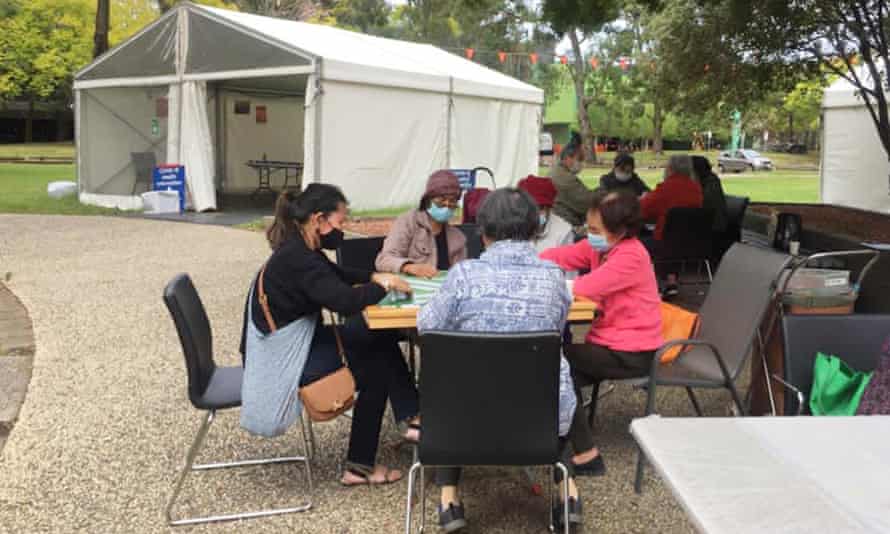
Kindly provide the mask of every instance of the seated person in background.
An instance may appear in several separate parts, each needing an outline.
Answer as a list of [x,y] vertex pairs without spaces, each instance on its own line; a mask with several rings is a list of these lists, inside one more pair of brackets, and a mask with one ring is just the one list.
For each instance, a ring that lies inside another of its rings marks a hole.
[[539,253],[547,249],[574,242],[574,233],[570,224],[552,211],[557,192],[555,187],[550,179],[531,175],[519,181],[517,187],[526,192],[533,198],[539,208],[539,228],[532,240],[535,249]]
[[600,177],[600,188],[610,191],[618,189],[630,189],[638,198],[651,190],[635,172],[635,160],[629,153],[618,153],[614,160],[614,166],[611,172]]
[[[340,189],[332,185],[314,183],[298,194],[284,191],[276,203],[274,222],[267,231],[267,238],[273,251],[258,277],[254,279],[246,305],[241,345],[245,365],[242,418],[246,412],[265,412],[264,419],[277,419],[290,426],[299,416],[298,387],[304,387],[342,367],[334,330],[320,318],[321,309],[326,308],[348,319],[339,329],[349,366],[354,376],[359,394],[354,405],[346,461],[340,481],[345,486],[393,483],[402,477],[401,472],[376,463],[380,430],[388,399],[397,422],[407,426],[402,437],[415,443],[419,438],[418,399],[413,379],[392,332],[369,330],[360,314],[365,307],[379,302],[390,289],[410,292],[410,286],[396,275],[342,268],[331,262],[321,249],[336,250],[343,241],[342,227],[347,215],[347,201]],[[267,306],[258,298],[265,293]]]
[[726,230],[728,223],[728,217],[726,200],[720,179],[712,170],[711,164],[707,158],[703,156],[692,156],[694,174],[701,186],[703,194],[703,207],[712,211],[714,215],[713,233],[721,233]]
[[594,193],[577,177],[583,167],[583,151],[582,142],[579,134],[573,132],[571,141],[565,146],[560,154],[559,164],[551,168],[550,177],[557,191],[557,195],[552,211],[574,227],[579,227],[583,225],[586,212]]
[[[503,188],[490,193],[483,203],[477,216],[486,250],[479,259],[461,262],[451,270],[438,293],[419,312],[417,323],[420,334],[429,330],[498,333],[548,331],[563,331],[572,300],[561,272],[557,266],[539,259],[530,241],[538,229],[538,211],[531,197],[523,191],[511,188]],[[439,523],[449,533],[466,525],[463,506],[456,491],[460,473],[460,468],[436,469],[436,480],[441,489],[441,502],[439,508]],[[577,404],[567,362],[561,357],[559,397],[559,436],[567,434]],[[570,480],[570,523],[581,523],[581,506],[574,480]],[[459,394],[459,384],[455,384],[455,394]],[[565,462],[571,473],[570,462]]]
[[[655,273],[648,253],[637,237],[642,224],[639,202],[636,196],[625,190],[597,195],[587,215],[589,232],[588,239],[541,253],[541,258],[552,261],[565,271],[589,269],[590,273],[576,278],[573,287],[574,294],[594,300],[599,307],[584,344],[571,344],[565,350],[571,367],[577,398],[581,399],[580,387],[607,379],[620,379],[645,376],[649,374],[655,352],[662,344],[660,301]],[[600,475],[605,473],[605,464],[594,443],[583,405],[578,402],[569,435],[574,450],[573,465],[576,474]]]
[[[702,186],[693,177],[692,159],[687,155],[672,155],[664,172],[664,179],[656,188],[641,199],[640,204],[643,220],[647,222],[655,222],[656,226],[654,236],[645,238],[643,242],[654,260],[657,260],[662,253],[663,247],[662,242],[665,224],[669,210],[673,208],[682,207],[701,208],[703,204]],[[664,291],[664,297],[675,297],[678,293],[677,272],[667,272]]]
[[467,257],[466,239],[462,231],[449,225],[449,221],[454,215],[461,193],[459,182],[456,175],[446,170],[440,170],[433,173],[429,178],[418,208],[404,214],[397,218],[384,242],[383,247],[376,260],[375,265],[380,272],[402,273],[415,276],[430,278],[436,275],[438,271],[446,270]]

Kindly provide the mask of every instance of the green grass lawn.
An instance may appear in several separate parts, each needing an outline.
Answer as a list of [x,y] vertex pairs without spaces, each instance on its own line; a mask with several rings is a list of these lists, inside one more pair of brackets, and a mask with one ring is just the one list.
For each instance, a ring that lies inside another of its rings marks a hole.
[[61,180],[76,181],[74,165],[60,164],[0,164],[0,213],[56,214],[71,215],[92,215],[115,214],[117,210],[102,208],[80,204],[76,195],[60,199],[52,199],[47,194],[47,186],[49,182]]
[[[761,154],[772,160],[778,169],[806,169],[817,170],[819,162],[819,152],[813,151],[803,155],[769,152],[762,152]],[[649,151],[641,151],[633,154],[638,168],[643,168],[651,166],[661,167],[665,165],[669,157],[674,154],[702,155],[708,157],[715,168],[720,151],[713,150],[711,151],[667,151],[659,155]],[[616,152],[598,153],[599,162],[610,164],[614,159]]]
[[[748,172],[737,174],[725,174],[721,177],[725,193],[738,196],[747,196],[754,202],[814,203],[820,202],[819,176],[817,171],[776,170],[778,171],[752,173]],[[590,187],[597,187],[599,180],[599,176],[605,172],[603,169],[586,169],[582,174],[582,180]],[[650,187],[655,187],[663,175],[663,170],[641,170],[640,175]]]
[[25,158],[36,159],[41,157],[64,158],[74,158],[75,154],[74,144],[68,141],[63,143],[42,143],[20,144],[0,144],[0,158]]

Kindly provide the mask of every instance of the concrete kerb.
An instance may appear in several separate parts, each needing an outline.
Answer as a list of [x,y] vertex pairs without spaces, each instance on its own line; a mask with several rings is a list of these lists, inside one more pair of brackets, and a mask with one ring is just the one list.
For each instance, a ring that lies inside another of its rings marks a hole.
[[17,418],[25,398],[32,373],[35,345],[32,324],[26,308],[4,283],[0,282],[0,448],[1,450]]

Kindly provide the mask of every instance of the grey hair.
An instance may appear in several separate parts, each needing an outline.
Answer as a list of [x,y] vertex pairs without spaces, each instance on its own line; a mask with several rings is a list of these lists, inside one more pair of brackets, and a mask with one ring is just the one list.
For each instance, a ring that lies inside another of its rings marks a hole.
[[487,195],[477,213],[476,220],[482,235],[492,241],[510,240],[529,241],[537,234],[539,222],[539,210],[533,198],[525,191],[515,188],[500,188]]
[[695,176],[693,169],[693,165],[692,158],[688,155],[673,155],[669,157],[668,166],[671,170],[673,174],[680,174],[691,178]]

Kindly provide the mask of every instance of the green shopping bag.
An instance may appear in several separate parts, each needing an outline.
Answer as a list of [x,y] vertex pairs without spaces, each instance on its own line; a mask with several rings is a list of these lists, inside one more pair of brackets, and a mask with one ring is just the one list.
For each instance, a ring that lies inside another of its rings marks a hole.
[[813,382],[811,391],[809,404],[812,415],[849,416],[855,415],[862,396],[872,374],[852,370],[839,358],[832,355],[828,356],[820,352],[816,357],[814,364]]

